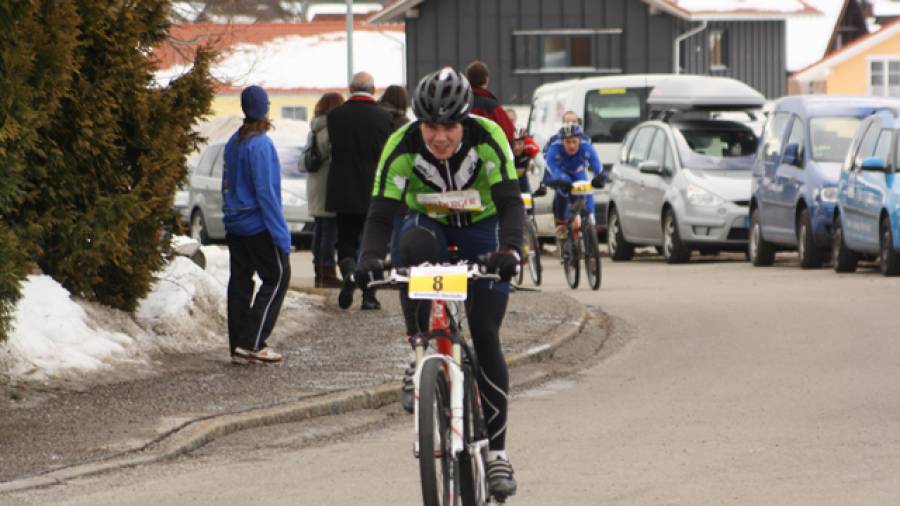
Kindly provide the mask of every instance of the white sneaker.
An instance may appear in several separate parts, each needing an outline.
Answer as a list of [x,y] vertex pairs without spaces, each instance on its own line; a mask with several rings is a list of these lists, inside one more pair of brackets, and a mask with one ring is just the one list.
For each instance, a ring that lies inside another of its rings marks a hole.
[[283,359],[283,355],[274,351],[271,348],[267,347],[258,351],[250,353],[250,359],[259,362],[268,363],[272,363],[281,362]]

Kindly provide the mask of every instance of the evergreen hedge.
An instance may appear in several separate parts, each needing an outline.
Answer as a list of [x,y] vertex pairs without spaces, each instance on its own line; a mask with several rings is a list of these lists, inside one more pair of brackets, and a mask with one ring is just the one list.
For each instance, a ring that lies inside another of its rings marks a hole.
[[194,149],[199,139],[191,129],[197,119],[208,113],[214,92],[209,70],[212,54],[202,49],[197,52],[194,69],[166,87],[154,86],[151,50],[167,38],[169,0],[0,0],[0,243],[0,341],[7,334],[10,315],[19,294],[19,283],[35,263],[76,295],[130,312],[148,291],[155,272],[164,264],[161,228],[173,219],[172,206],[176,185],[186,177],[185,155]]

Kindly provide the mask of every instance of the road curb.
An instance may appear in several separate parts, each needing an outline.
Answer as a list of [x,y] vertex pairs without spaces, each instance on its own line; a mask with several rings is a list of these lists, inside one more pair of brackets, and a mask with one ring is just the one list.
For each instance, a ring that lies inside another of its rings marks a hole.
[[[56,485],[72,479],[90,476],[117,469],[149,464],[188,453],[224,436],[243,430],[284,423],[291,423],[321,416],[337,415],[360,409],[376,409],[398,400],[402,383],[398,381],[360,390],[356,389],[340,391],[308,399],[280,404],[274,406],[195,420],[157,442],[149,444],[139,451],[93,463],[83,464],[53,471],[37,476],[0,483],[0,494]],[[507,360],[510,367],[542,361],[552,355],[556,350],[579,334],[587,319],[587,311],[584,305],[568,295],[560,294],[571,300],[570,308],[576,308],[575,314],[566,315],[566,321],[560,323],[550,333],[548,342],[509,356]]]

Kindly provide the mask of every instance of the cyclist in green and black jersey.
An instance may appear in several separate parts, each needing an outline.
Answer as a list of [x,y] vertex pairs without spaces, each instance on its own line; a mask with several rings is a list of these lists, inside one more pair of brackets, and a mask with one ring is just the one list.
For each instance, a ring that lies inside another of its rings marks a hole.
[[[487,270],[500,274],[502,281],[480,280],[472,284],[466,306],[469,326],[481,369],[478,376],[490,437],[488,476],[492,493],[504,496],[514,495],[516,484],[505,448],[506,420],[509,382],[507,365],[500,346],[499,330],[506,312],[511,279],[519,265],[524,223],[524,211],[512,154],[504,131],[491,120],[469,115],[473,100],[472,88],[465,77],[451,68],[444,68],[423,78],[416,88],[412,103],[417,120],[399,129],[388,139],[380,159],[363,236],[360,260],[355,277],[361,283],[383,277],[383,262],[397,209],[405,202],[410,210],[400,229],[400,245],[393,262],[396,267],[448,260],[448,245],[455,245],[461,258],[475,263],[481,255],[489,255]],[[409,336],[428,325],[427,307],[417,313],[402,291],[401,300]],[[411,388],[403,406],[412,408]],[[466,209],[462,212],[441,211],[448,208]]]

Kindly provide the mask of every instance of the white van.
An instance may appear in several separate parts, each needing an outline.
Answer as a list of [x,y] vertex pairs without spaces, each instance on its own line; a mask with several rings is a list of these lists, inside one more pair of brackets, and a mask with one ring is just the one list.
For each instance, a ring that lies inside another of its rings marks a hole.
[[[542,147],[560,128],[563,114],[570,109],[583,119],[585,132],[591,139],[606,172],[617,158],[625,135],[635,126],[649,118],[650,109],[647,104],[647,98],[654,87],[664,81],[675,79],[695,80],[698,76],[690,75],[656,74],[580,78],[545,84],[535,90],[530,111],[527,130]],[[554,232],[552,213],[552,190],[547,196],[535,198],[535,213],[540,236],[552,236]],[[602,239],[605,235],[608,192],[604,189],[598,190],[595,198],[598,229]],[[537,188],[542,170],[531,177],[532,189]],[[543,159],[539,156],[538,167],[543,168]]]

